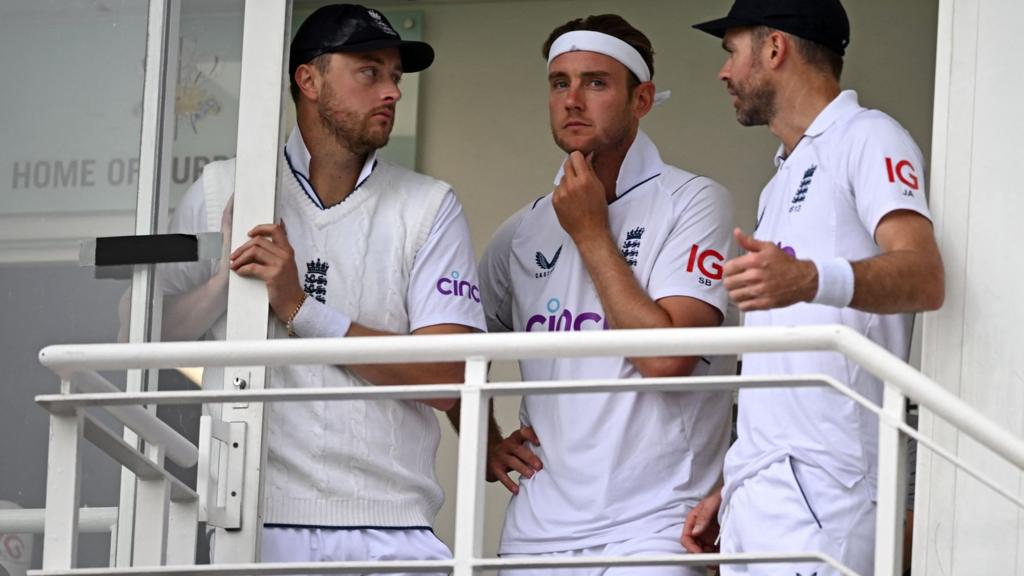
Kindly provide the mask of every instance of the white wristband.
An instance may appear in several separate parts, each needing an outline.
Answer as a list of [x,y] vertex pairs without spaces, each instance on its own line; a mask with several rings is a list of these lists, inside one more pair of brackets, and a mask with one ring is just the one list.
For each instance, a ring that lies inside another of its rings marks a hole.
[[854,274],[852,266],[847,259],[838,258],[812,260],[817,269],[818,279],[817,293],[811,303],[819,304],[843,308],[850,305],[854,294]]
[[292,323],[292,328],[295,334],[307,338],[321,338],[344,337],[350,329],[352,321],[346,314],[330,306],[324,304],[312,298],[307,298],[294,316]]

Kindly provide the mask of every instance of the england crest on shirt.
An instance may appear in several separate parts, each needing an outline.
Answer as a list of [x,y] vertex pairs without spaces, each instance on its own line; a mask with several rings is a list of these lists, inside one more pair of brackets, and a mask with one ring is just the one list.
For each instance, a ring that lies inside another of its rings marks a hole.
[[645,231],[645,227],[637,227],[627,232],[626,237],[622,245],[620,252],[622,256],[630,267],[636,267],[638,260],[640,244],[643,235]]
[[790,205],[789,211],[790,213],[799,212],[806,197],[814,175],[818,167],[817,165],[811,165],[804,173],[800,183]]
[[329,267],[328,263],[317,258],[315,261],[311,261],[306,264],[307,268],[307,272],[304,278],[304,291],[319,302],[326,304],[327,283],[328,284],[327,274]]

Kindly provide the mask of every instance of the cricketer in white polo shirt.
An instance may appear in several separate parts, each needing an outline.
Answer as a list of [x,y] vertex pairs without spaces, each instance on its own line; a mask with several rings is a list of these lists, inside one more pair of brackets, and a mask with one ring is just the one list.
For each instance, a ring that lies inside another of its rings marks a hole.
[[[606,15],[573,21],[555,30],[544,47],[549,60],[549,99],[552,128],[557,145],[570,154],[555,179],[556,190],[524,207],[501,226],[488,246],[480,267],[483,300],[490,330],[538,332],[719,325],[727,309],[721,266],[729,254],[732,209],[728,191],[712,180],[665,164],[652,140],[637,127],[656,99],[648,65],[638,50],[651,54],[650,41],[618,16]],[[685,552],[677,539],[686,513],[716,484],[729,438],[730,393],[717,392],[626,392],[527,396],[521,402],[521,428],[490,450],[490,471],[515,493],[507,510],[500,551],[505,557],[668,554]],[[561,380],[720,373],[734,371],[734,358],[590,358],[521,360],[523,380]],[[703,574],[703,569],[670,566],[653,568],[508,571],[504,574],[613,574],[676,575]],[[522,473],[518,487],[506,475],[511,469]]]
[[[849,37],[849,22],[839,0],[738,0],[727,17],[696,26],[721,38],[729,55],[719,75],[730,91],[739,121],[745,125],[767,124],[782,142],[775,157],[777,172],[762,192],[752,238],[736,230],[737,243],[748,253],[725,264],[725,285],[745,315],[744,326],[847,325],[904,360],[908,357],[914,311],[939,307],[943,298],[943,274],[925,197],[923,157],[910,135],[889,115],[860,106],[856,92],[839,90],[842,59]],[[721,552],[820,552],[865,575],[874,572],[875,495],[877,480],[878,422],[874,415],[831,387],[740,390],[737,440],[725,458],[725,487],[692,512],[682,539],[692,551],[707,549],[715,509],[721,506]],[[744,354],[743,375],[827,374],[877,404],[882,400],[882,382],[834,351]],[[823,563],[721,566],[723,574],[836,574],[834,569]]]

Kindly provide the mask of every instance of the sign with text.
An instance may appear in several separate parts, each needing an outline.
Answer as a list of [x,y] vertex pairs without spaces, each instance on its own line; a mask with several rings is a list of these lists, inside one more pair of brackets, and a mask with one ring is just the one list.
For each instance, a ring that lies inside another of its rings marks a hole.
[[[5,127],[0,138],[0,262],[75,260],[79,239],[133,233],[138,182],[147,17],[146,3],[92,2],[39,3],[32,0],[13,0],[0,7],[0,48],[8,57],[0,61],[0,73],[10,80],[0,84],[0,124]],[[244,2],[240,0],[182,2],[179,45],[180,52],[175,101],[173,157],[164,161],[171,181],[171,211],[208,162],[233,157],[236,144]],[[415,116],[418,82],[403,81],[403,93],[392,141],[383,156],[412,167],[415,159]],[[418,39],[421,35],[420,13],[387,14],[404,37]],[[293,19],[295,29],[309,11],[297,9]],[[289,110],[289,129],[295,115]]]

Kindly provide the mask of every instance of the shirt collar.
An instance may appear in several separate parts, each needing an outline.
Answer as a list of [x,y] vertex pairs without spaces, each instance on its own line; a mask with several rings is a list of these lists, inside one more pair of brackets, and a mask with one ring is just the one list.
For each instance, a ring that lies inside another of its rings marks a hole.
[[[844,90],[821,111],[804,133],[804,137],[814,138],[826,132],[833,124],[852,113],[861,109],[856,91],[852,90]],[[775,156],[775,164],[778,168],[786,160],[784,145],[780,144]]]
[[[323,209],[325,209],[312,187],[309,175],[309,167],[311,156],[305,144],[298,127],[294,127],[290,134],[285,146],[286,157],[289,165],[296,178],[314,204]],[[377,165],[377,149],[369,153],[357,179],[355,189],[359,188],[371,174]]]
[[[621,197],[643,183],[661,174],[665,168],[657,148],[643,130],[638,130],[636,137],[630,147],[621,165],[616,183],[616,198]],[[556,175],[554,181],[555,186],[559,185],[564,174],[564,161]]]

